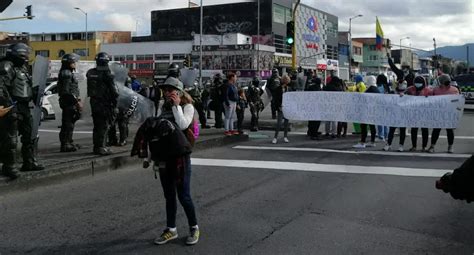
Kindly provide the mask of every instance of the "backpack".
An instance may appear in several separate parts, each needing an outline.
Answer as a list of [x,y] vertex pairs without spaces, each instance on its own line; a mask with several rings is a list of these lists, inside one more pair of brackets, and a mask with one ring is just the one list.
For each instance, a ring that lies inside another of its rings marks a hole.
[[193,119],[191,123],[188,127],[187,129],[183,130],[184,133],[192,147],[194,147],[195,142],[199,136],[200,133],[198,121],[196,119],[196,111],[193,116]]

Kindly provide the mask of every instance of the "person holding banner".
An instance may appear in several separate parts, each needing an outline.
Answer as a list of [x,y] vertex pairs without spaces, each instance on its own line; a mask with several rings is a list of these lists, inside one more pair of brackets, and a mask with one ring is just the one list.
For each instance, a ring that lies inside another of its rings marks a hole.
[[[391,150],[391,146],[394,136],[397,127],[390,127],[389,129],[388,140],[386,146],[382,150],[387,151]],[[399,153],[404,151],[404,143],[406,136],[406,127],[399,127],[400,133],[399,150],[398,148]],[[395,92],[399,94],[401,98],[404,95],[407,88],[407,82],[403,80],[400,80],[395,90]]]
[[[342,81],[339,77],[335,76],[331,76],[330,82],[325,86],[324,85],[323,91],[340,92],[344,91],[343,90],[343,85]],[[336,138],[337,126],[337,122],[335,121],[325,121],[325,132],[326,132],[325,136],[327,137],[331,136],[332,139]]]
[[[427,84],[426,80],[421,76],[417,76],[414,80],[414,86],[410,86],[407,90],[407,94],[409,95],[416,96],[423,96],[427,97],[432,95],[433,94],[433,90],[428,87]],[[429,133],[429,129],[427,128],[421,128],[422,136],[422,151],[425,152],[427,151],[427,146]],[[415,152],[417,147],[417,142],[418,128],[413,128],[412,126],[411,131],[411,136],[412,148],[408,151]]]
[[[459,95],[459,90],[455,87],[451,85],[451,79],[449,75],[445,74],[438,77],[438,82],[440,86],[433,90],[433,96],[444,95]],[[441,129],[435,128],[432,132],[431,141],[431,145],[427,152],[431,153],[435,153],[435,146],[440,134]],[[448,153],[453,153],[454,133],[454,129],[446,129],[448,141]]]
[[281,128],[282,122],[283,120],[284,124],[284,141],[285,143],[289,143],[289,141],[287,137],[288,132],[289,120],[284,117],[283,115],[282,106],[283,98],[283,94],[289,91],[288,84],[290,83],[290,79],[288,75],[285,74],[282,78],[281,81],[281,85],[275,89],[273,94],[273,98],[277,112],[277,123],[274,137],[272,141],[272,144],[276,144],[277,142],[278,135]]
[[[318,134],[321,121],[308,121],[308,128],[307,135],[310,136],[311,140],[320,140],[319,134]],[[321,91],[321,83],[322,83],[321,79],[316,76],[312,76],[311,83],[308,87],[307,85],[306,91]]]
[[[387,77],[383,74],[379,74],[376,81],[378,90],[382,94],[388,94],[389,92],[389,86]],[[388,127],[386,126],[378,125],[377,128],[377,136],[380,140],[385,141],[387,140],[388,136]]]
[[[363,123],[364,124],[360,124],[361,130],[361,142],[353,146],[353,148],[358,148],[375,147],[376,130],[375,125],[370,124],[370,125]],[[367,83],[368,87],[365,92],[366,93],[380,93],[377,87],[376,79],[375,76],[367,76]],[[367,144],[366,143],[367,135],[368,129],[367,131],[367,126],[369,126],[371,134],[371,142]]]
[[[362,75],[357,75],[355,78],[355,85],[352,92],[356,92],[361,93],[365,92],[366,88],[366,85],[364,84]],[[353,123],[354,130],[353,134],[360,134],[361,132],[361,128],[359,123]]]

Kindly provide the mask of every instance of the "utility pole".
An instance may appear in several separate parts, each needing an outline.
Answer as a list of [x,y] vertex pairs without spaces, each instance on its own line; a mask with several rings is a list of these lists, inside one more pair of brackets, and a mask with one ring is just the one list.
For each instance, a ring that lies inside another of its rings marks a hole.
[[435,74],[435,70],[436,72],[438,67],[437,64],[438,58],[436,48],[436,40],[437,39],[433,38],[434,46],[434,55],[435,55],[433,71],[433,75]]
[[469,46],[470,45],[466,44],[466,48],[467,60],[467,74],[471,73],[470,72],[470,63],[469,56],[470,58],[469,51]]
[[199,61],[200,65],[199,70],[199,86],[202,86],[202,64],[203,66],[202,59],[202,46],[203,28],[203,0],[200,0],[200,56]]
[[257,13],[258,11],[257,18],[257,38],[258,36],[257,43],[257,74],[260,79],[260,54],[259,50],[260,38],[260,0],[258,0],[257,3]]
[[295,26],[296,28],[296,12],[301,0],[297,0],[297,1],[293,10],[292,15],[292,20],[294,25],[293,29],[294,33],[293,39],[294,37],[294,42],[292,46],[292,71],[295,70],[296,70],[296,33]]
[[352,20],[364,16],[361,14],[355,16],[350,18],[349,21],[349,31],[348,35],[349,47],[348,51],[349,67],[349,79],[351,82],[352,78],[352,40],[351,27]]

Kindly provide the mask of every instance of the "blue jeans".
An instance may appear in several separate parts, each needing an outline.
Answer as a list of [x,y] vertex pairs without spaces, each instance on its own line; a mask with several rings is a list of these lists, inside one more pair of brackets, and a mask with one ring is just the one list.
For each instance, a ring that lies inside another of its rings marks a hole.
[[185,163],[184,176],[182,180],[178,183],[176,172],[176,163],[171,161],[166,163],[166,168],[160,169],[159,173],[162,186],[166,202],[167,227],[172,228],[176,227],[176,218],[177,208],[176,193],[188,219],[189,227],[197,225],[197,221],[193,202],[190,193],[191,165],[190,155],[185,155]]
[[387,139],[388,137],[389,130],[387,126],[377,126],[377,136],[382,139],[382,138]]

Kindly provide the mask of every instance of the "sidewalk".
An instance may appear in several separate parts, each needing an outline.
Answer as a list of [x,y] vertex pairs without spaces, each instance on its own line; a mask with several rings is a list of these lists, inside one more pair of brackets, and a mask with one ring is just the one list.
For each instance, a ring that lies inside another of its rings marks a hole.
[[[101,156],[92,153],[92,135],[88,133],[86,137],[76,138],[74,142],[82,147],[76,152],[63,153],[59,152],[58,140],[56,130],[51,130],[52,135],[43,135],[43,143],[39,144],[38,159],[39,163],[45,166],[45,170],[34,172],[20,172],[19,178],[11,182],[7,177],[0,176],[0,193],[7,192],[19,189],[28,189],[32,187],[47,184],[47,185],[67,179],[82,176],[92,176],[100,172],[104,172],[116,170],[124,166],[142,162],[138,157],[130,157],[130,153],[135,133],[136,127],[131,127],[127,145],[122,147],[112,147],[113,155]],[[222,129],[203,129],[193,149],[195,151],[217,146],[248,140],[248,135],[244,135],[225,137]]]

